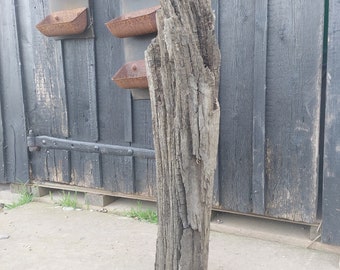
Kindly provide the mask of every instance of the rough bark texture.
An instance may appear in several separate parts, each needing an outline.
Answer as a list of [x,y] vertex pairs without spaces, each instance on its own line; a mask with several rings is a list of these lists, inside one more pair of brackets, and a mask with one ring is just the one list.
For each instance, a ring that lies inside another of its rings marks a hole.
[[219,130],[219,124],[220,112],[218,100],[218,90],[220,59],[220,54],[214,32],[214,17],[209,0],[161,0],[161,10],[157,13],[158,35],[149,47],[146,53],[147,69],[153,120],[154,141],[156,154],[157,172],[157,186],[159,225],[155,269],[207,269],[213,181],[216,164]]

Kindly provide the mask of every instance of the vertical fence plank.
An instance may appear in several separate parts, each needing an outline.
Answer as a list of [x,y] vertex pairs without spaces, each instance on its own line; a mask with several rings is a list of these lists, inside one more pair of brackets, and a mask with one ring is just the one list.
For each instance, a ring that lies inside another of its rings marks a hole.
[[255,32],[254,43],[255,41],[254,50],[254,70],[253,74],[254,78],[253,107],[253,136],[252,140],[253,144],[252,157],[253,155],[252,178],[252,191],[253,213],[264,215],[265,209],[265,130],[265,114],[266,80],[267,38],[267,16],[268,0],[257,0],[255,3]]
[[[3,91],[0,84],[0,183],[6,183],[6,181],[4,173],[4,161],[5,163],[4,156],[4,139],[2,117],[2,112],[1,114],[2,108],[2,101],[1,94]],[[2,32],[1,25],[0,26],[0,32]],[[0,17],[1,15],[1,10],[0,12]],[[0,69],[0,74],[1,74],[1,70]],[[0,76],[1,78],[1,75]]]
[[253,93],[254,49],[254,18],[255,1],[228,0],[219,2],[220,25],[219,30],[220,47],[222,56],[220,94],[221,116],[219,156],[220,160],[219,165],[220,187],[220,206],[225,209],[249,213],[252,209],[251,197],[252,183],[252,141],[253,119],[252,114],[253,98],[252,100]]
[[[134,140],[132,146],[139,148],[153,149],[152,122],[151,109],[150,100],[133,100],[133,136]],[[134,161],[135,162],[136,192],[148,196],[155,196],[156,192],[155,171],[155,160],[151,159],[135,158]]]
[[0,77],[2,106],[2,110],[4,138],[5,172],[7,181],[12,182],[16,181],[25,182],[29,179],[28,172],[28,157],[26,143],[26,135],[25,114],[23,94],[21,62],[16,13],[16,0],[2,2],[0,22],[1,26],[0,39],[0,60],[1,58],[0,69],[1,73]]
[[[132,105],[132,136],[133,140],[131,146],[150,149],[153,149],[153,136],[151,124],[151,108],[149,100],[133,100]],[[135,181],[135,192],[147,196],[155,196],[156,192],[155,181],[155,173],[154,160],[141,158],[133,158]],[[124,39],[124,57],[125,62],[138,60],[144,58],[144,52],[154,36],[153,34],[149,35],[139,36]],[[127,13],[159,4],[158,0],[139,1],[137,0],[127,0],[121,1],[122,11],[123,13]],[[142,92],[146,90],[133,90],[133,96],[138,96],[142,98],[149,95]]]
[[[120,0],[104,0],[100,1],[94,1],[94,9],[96,44],[95,42],[96,51],[98,108],[100,139],[102,143],[130,146],[132,139],[132,103],[130,93],[123,89],[118,88],[112,81],[111,78],[124,62],[123,40],[115,37],[111,34],[105,26],[105,23],[116,17],[121,16]],[[117,192],[134,193],[134,180],[133,157],[117,157],[109,155],[103,155],[101,159],[102,161],[103,187],[108,190]]]
[[[213,195],[213,206],[219,207],[220,201],[220,186],[219,167],[219,155],[218,153],[217,160],[217,164],[215,172],[214,180]],[[215,32],[216,38],[219,44],[221,44],[220,43],[219,36],[220,38],[219,27],[220,22],[219,19],[220,16],[219,11],[219,0],[212,0],[211,5],[215,15]]]
[[[2,89],[2,84],[0,83],[0,183],[6,183],[6,181],[4,171],[5,164],[4,153],[4,133],[3,126],[2,111],[3,101],[2,94],[4,91],[3,87]],[[4,24],[0,22],[0,44],[4,43],[3,39],[5,38],[2,33],[6,32],[3,30]],[[4,7],[0,9],[0,18],[4,18],[3,12],[7,12],[4,8]],[[2,66],[0,62],[0,82],[4,79],[1,74],[2,74]]]
[[266,121],[266,176],[267,180],[266,199],[266,215],[297,221],[315,222],[317,206],[318,182],[318,159],[320,107],[323,29],[324,1],[301,0],[297,1],[271,0],[268,7],[268,37],[267,70]]
[[[29,129],[32,129],[36,135],[45,135],[64,138],[67,138],[69,134],[68,125],[67,104],[61,42],[44,36],[34,28],[36,24],[49,14],[48,0],[31,0],[30,4],[31,26],[32,40],[24,47],[26,56],[24,64],[24,69],[29,73],[26,73],[27,92],[26,99],[28,110],[28,117]],[[61,150],[45,150],[31,154],[32,177],[36,180],[59,182],[64,182],[68,183],[70,181],[69,152]],[[33,63],[33,81],[31,84],[29,74]],[[23,12],[21,16],[28,16]],[[27,28],[26,27],[22,29],[23,33]],[[28,56],[31,52],[32,56]]]
[[97,114],[96,89],[95,66],[94,43],[92,39],[83,39],[75,40],[72,39],[63,41],[63,59],[64,66],[68,108],[69,124],[69,134],[72,139],[94,142],[98,141]]
[[330,0],[329,5],[328,53],[327,70],[327,86],[325,132],[324,168],[323,190],[322,229],[322,242],[330,244],[340,245],[340,232],[339,228],[340,220],[340,135],[340,116],[339,112],[340,104],[340,25],[339,17],[340,9],[340,1]]
[[48,4],[48,0],[32,0],[31,5],[33,44],[33,56],[34,62],[33,66],[34,74],[34,91],[28,96],[30,105],[29,108],[29,114],[30,122],[33,127],[36,134],[68,138],[68,118],[66,106],[67,102],[66,97],[65,80],[64,76],[63,61],[61,42],[44,36],[35,28],[36,24],[49,14]]
[[[98,132],[97,113],[97,99],[96,95],[95,48],[93,39],[68,39],[63,41],[63,49],[65,77],[67,97],[69,122],[69,136],[74,140],[93,142],[97,142],[99,138]],[[101,187],[102,184],[99,154],[95,153],[90,154],[73,151],[71,152],[72,180],[75,185],[91,187]]]
[[124,62],[123,40],[113,36],[106,27],[105,23],[116,17],[120,16],[120,0],[103,0],[99,1],[94,1],[94,26],[96,38],[95,40],[96,56],[96,65],[97,91],[98,95],[97,99],[98,103],[99,130],[101,142],[109,144],[124,145],[129,145],[130,141],[125,141],[125,121],[126,109],[130,110],[132,109],[127,107],[129,93],[123,89],[120,89],[111,79]]
[[125,122],[124,129],[124,134],[125,142],[127,142],[132,143],[133,139],[132,135],[133,131],[132,111],[132,97],[130,93],[127,93],[125,100],[125,105],[126,107],[124,111],[124,124]]

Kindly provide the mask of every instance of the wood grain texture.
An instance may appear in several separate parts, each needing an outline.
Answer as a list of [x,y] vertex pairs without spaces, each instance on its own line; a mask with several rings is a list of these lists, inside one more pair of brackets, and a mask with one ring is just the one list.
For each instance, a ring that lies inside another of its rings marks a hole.
[[44,36],[34,28],[37,23],[49,14],[48,3],[46,0],[31,0],[32,31],[33,37],[32,45],[34,61],[33,65],[34,75],[34,83],[35,87],[34,92],[30,93],[29,102],[29,113],[30,123],[34,128],[35,134],[43,135],[48,135],[58,137],[68,137],[68,123],[66,95],[61,42],[50,39]]
[[340,138],[340,116],[339,112],[340,104],[340,92],[339,88],[340,82],[340,24],[339,20],[340,2],[333,0],[329,0],[329,18],[328,41],[327,86],[325,132],[324,167],[322,214],[322,242],[336,245],[340,245],[340,233],[339,229],[340,219]]
[[[112,19],[121,15],[121,1],[117,0],[104,0],[102,1],[94,1],[94,15],[95,21],[94,26],[96,38],[95,44],[96,69],[98,113],[98,121],[100,138],[100,142],[110,144],[126,146],[130,146],[133,140],[132,103],[131,96],[129,92],[118,88],[111,80],[111,78],[121,66],[124,62],[124,53],[123,40],[113,37],[105,27],[105,23]],[[101,158],[101,163],[103,182],[103,187],[108,190],[120,192],[134,193],[134,167],[133,158],[129,157],[116,157],[104,154]]]
[[30,159],[32,163],[32,167],[31,174],[30,178],[36,181],[47,181],[51,182],[69,184],[71,181],[71,176],[70,155],[70,151],[62,150],[47,149],[43,149],[38,152],[34,152],[30,154]]
[[220,1],[220,26],[219,30],[220,34],[220,46],[222,58],[220,91],[221,119],[219,153],[220,200],[220,206],[225,209],[248,213],[252,211],[251,193],[252,191],[252,174],[253,152],[252,148],[253,132],[253,114],[252,109],[253,105],[254,71],[254,57],[255,1],[228,0],[226,1]]
[[101,161],[102,163],[103,185],[103,189],[115,192],[119,192],[129,194],[135,194],[135,187],[134,166],[133,157],[117,157],[106,155],[102,155]]
[[[67,102],[65,82],[63,57],[61,41],[57,41],[44,36],[34,28],[36,24],[49,14],[48,1],[44,0],[34,0],[29,2],[31,20],[30,31],[26,24],[22,30],[32,34],[31,38],[24,41],[23,51],[24,58],[25,82],[27,85],[27,93],[26,97],[29,128],[37,135],[44,135],[63,138],[69,137]],[[69,162],[63,162],[69,159],[69,154],[65,151],[56,150],[49,154],[45,151],[31,154],[31,177],[56,182],[64,182],[68,183],[70,179],[70,175],[66,176],[65,173],[70,171]],[[54,168],[51,164],[61,164],[63,167]],[[65,179],[61,179],[60,175],[65,176]]]
[[[67,92],[67,103],[70,138],[74,140],[97,142],[99,138],[98,129],[97,113],[96,76],[95,68],[96,64],[95,59],[95,48],[93,39],[81,39],[77,40],[63,40],[63,53],[65,76],[65,81]],[[72,181],[75,185],[90,187],[98,187],[98,183],[102,182],[101,176],[100,159],[100,155],[95,153],[90,154],[71,151]]]
[[96,92],[95,58],[94,53],[94,43],[93,39],[82,39],[78,40],[63,40],[63,55],[65,75],[65,84],[67,95],[69,127],[69,135],[72,139],[85,140],[93,142],[98,141],[97,109]]
[[[133,100],[133,108],[132,112],[133,122],[133,139],[132,146],[137,148],[154,149],[153,142],[152,123],[151,106],[149,100]],[[147,159],[135,158],[134,161],[135,178],[135,182],[136,192],[147,196],[155,196],[157,192],[156,189],[156,181],[155,174],[156,176],[155,159]]]
[[[0,94],[0,183],[5,183],[7,182],[5,178],[4,169],[5,168],[4,163],[5,159],[4,158],[4,133],[2,119],[2,112],[1,114],[2,109],[1,109],[3,105],[2,104],[2,99]],[[0,93],[4,92],[3,91],[0,84]],[[0,32],[2,32],[1,25],[0,26]],[[1,70],[0,69],[0,74],[1,74]],[[0,15],[1,17],[1,13],[0,11]],[[1,75],[0,76],[1,78]]]
[[131,143],[125,140],[125,126],[132,123],[125,123],[126,117],[131,111],[131,105],[127,107],[127,100],[130,94],[126,91],[118,88],[112,81],[111,78],[121,66],[124,62],[124,50],[122,44],[123,41],[111,35],[111,34],[105,26],[106,22],[121,15],[120,0],[103,0],[101,1],[94,1],[94,26],[96,38],[95,43],[96,71],[98,112],[98,120],[100,139],[102,143],[121,145],[128,145]]
[[212,205],[213,187],[218,145],[220,111],[218,97],[220,54],[214,32],[214,17],[209,1],[164,1],[160,2],[162,7],[157,14],[158,36],[153,41],[146,51],[147,72],[151,103],[154,140],[156,156],[158,221],[158,234],[155,269],[207,269],[211,209]]
[[140,148],[153,149],[152,123],[151,106],[149,100],[133,100],[133,109],[132,113],[133,119],[133,139],[132,146]]
[[267,38],[268,0],[257,0],[255,3],[255,15],[254,54],[253,79],[254,83],[253,90],[253,108],[252,153],[253,164],[252,165],[252,202],[253,206],[252,213],[264,215],[266,206],[265,197],[265,191],[266,187],[265,180],[265,120],[266,98],[267,54]]
[[[220,205],[220,191],[221,187],[220,186],[219,167],[219,163],[220,159],[218,154],[217,160],[218,160],[215,172],[213,190],[213,206],[215,207],[219,207]],[[219,0],[212,0],[211,2],[211,6],[215,16],[215,35],[219,45],[220,43],[220,38],[219,40],[220,34],[219,32],[220,28],[220,15]]]
[[1,8],[0,25],[1,23],[0,40],[0,83],[2,108],[3,142],[3,153],[5,158],[3,160],[5,168],[5,176],[7,182],[25,182],[29,179],[28,172],[28,156],[26,144],[26,134],[25,111],[23,92],[20,47],[18,37],[17,13],[15,0],[11,0],[3,3]]
[[[243,213],[254,213],[267,216],[307,222],[315,222],[317,187],[318,141],[321,68],[321,53],[323,18],[323,1],[301,0],[262,0],[252,1],[230,0],[223,1],[213,0],[212,4],[218,21],[216,28],[222,53],[221,82],[220,87],[221,121],[219,156],[219,170],[215,177],[214,202],[216,207]],[[0,149],[0,164],[5,164],[7,169],[0,168],[0,181],[4,182],[15,178],[28,179],[25,138],[27,130],[32,129],[35,134],[95,142],[152,149],[153,145],[150,102],[145,100],[132,101],[130,93],[117,87],[110,79],[125,61],[139,59],[152,36],[138,37],[124,40],[113,37],[103,24],[126,11],[154,5],[156,0],[141,1],[135,0],[111,0],[91,1],[96,39],[92,40],[67,40],[63,42],[45,37],[35,29],[35,25],[49,13],[48,0],[10,0],[4,2],[0,11],[0,86],[1,92],[2,134],[0,122]],[[154,160],[94,154],[71,154],[66,151],[52,150],[30,153],[31,177],[36,179],[106,188],[115,191],[155,196],[156,192]],[[329,81],[327,103],[327,135],[325,162],[325,193],[328,197],[323,202],[326,222],[323,241],[338,241],[333,229],[338,222],[336,214],[338,202],[337,178],[331,176],[337,173],[337,140],[335,134],[339,133],[337,121],[338,94],[336,90],[338,66],[337,61],[338,23],[333,14],[330,35],[333,44],[329,50],[333,52],[329,60],[332,65]],[[338,3],[332,0],[332,8],[338,13]],[[72,182],[71,174],[78,179]]]
[[267,67],[266,124],[266,178],[267,182],[266,199],[266,215],[297,221],[310,222],[315,222],[317,206],[318,180],[318,158],[320,106],[323,27],[324,3],[320,1],[305,0],[293,1],[274,0],[269,2],[268,11],[268,42]]
[[136,194],[137,194],[149,197],[156,198],[157,194],[156,173],[156,163],[155,159],[134,158],[135,178],[135,190]]

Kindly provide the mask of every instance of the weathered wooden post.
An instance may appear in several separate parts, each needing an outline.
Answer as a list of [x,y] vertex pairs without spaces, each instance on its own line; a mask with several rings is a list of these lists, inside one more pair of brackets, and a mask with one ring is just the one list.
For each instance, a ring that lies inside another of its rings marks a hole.
[[157,188],[159,225],[155,269],[207,269],[213,181],[216,165],[219,131],[220,110],[218,100],[220,54],[214,31],[214,17],[210,0],[161,0],[161,10],[157,13],[158,34],[146,51],[147,70],[152,110],[154,139],[157,167]]

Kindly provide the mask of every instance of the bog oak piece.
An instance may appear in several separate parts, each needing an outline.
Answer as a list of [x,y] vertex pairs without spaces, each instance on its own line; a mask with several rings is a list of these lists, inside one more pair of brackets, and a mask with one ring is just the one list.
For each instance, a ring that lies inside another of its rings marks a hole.
[[153,130],[156,159],[158,214],[159,218],[157,247],[155,269],[167,269],[198,270],[207,268],[212,195],[218,143],[220,110],[218,100],[218,90],[220,59],[220,52],[216,41],[214,27],[214,17],[209,0],[161,0],[161,9],[157,13],[158,35],[146,50],[147,71],[152,111]]

